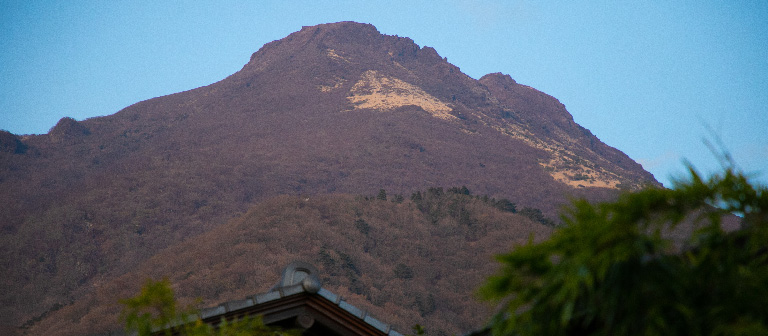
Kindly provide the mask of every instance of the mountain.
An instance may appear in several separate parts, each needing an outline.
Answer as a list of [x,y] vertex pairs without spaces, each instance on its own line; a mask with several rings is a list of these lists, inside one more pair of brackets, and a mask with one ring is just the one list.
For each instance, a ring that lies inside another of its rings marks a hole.
[[[512,200],[520,208],[540,209],[545,217],[556,219],[559,208],[574,196],[597,200],[612,198],[619,189],[636,189],[647,184],[659,185],[648,172],[620,151],[605,144],[577,123],[558,100],[497,72],[475,80],[444,59],[431,47],[421,47],[408,38],[380,34],[373,25],[342,22],[308,27],[260,48],[240,71],[218,82],[201,88],[139,102],[112,115],[79,121],[64,117],[47,134],[22,136],[0,131],[0,265],[5,272],[0,279],[0,324],[31,327],[93,295],[103,283],[126,277],[159,258],[166,249],[187,244],[186,253],[194,253],[194,242],[222,229],[236,217],[286,194],[336,198],[327,194],[374,195],[380,190],[408,196],[415,191],[438,187],[466,186],[475,194]],[[298,252],[286,247],[272,252],[299,256]],[[281,268],[264,259],[260,267]],[[462,262],[490,262],[469,257]],[[327,243],[318,240],[312,249]],[[490,247],[479,255],[490,255]]]

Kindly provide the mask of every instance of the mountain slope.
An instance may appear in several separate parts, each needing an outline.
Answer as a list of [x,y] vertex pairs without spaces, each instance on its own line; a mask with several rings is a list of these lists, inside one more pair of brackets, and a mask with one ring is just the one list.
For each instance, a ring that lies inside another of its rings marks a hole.
[[522,216],[499,210],[480,198],[430,189],[420,200],[397,202],[336,194],[313,197],[279,196],[253,206],[247,213],[203,234],[165,249],[138,266],[136,271],[115,279],[100,281],[94,292],[54,312],[29,331],[42,335],[78,335],[108,332],[120,327],[117,317],[119,312],[118,299],[136,294],[146,278],[169,278],[183,301],[190,302],[197,297],[203,299],[202,306],[212,306],[266,291],[277,281],[282,267],[295,259],[309,261],[320,269],[324,286],[404,332],[416,323],[428,326],[431,334],[461,334],[483,325],[491,307],[476,300],[474,296],[477,285],[497,267],[490,261],[492,256],[505,251],[513,244],[523,244],[532,234],[538,239],[548,236],[551,228],[533,222]]
[[303,195],[332,193],[373,194],[382,188],[392,193],[407,193],[432,187],[465,185],[476,193],[508,198],[519,205],[539,208],[552,219],[569,197],[610,198],[619,188],[636,188],[646,183],[657,184],[651,175],[621,152],[608,146],[576,123],[558,100],[496,73],[473,80],[428,47],[420,47],[408,38],[382,35],[371,25],[345,22],[308,27],[262,47],[239,72],[206,87],[139,102],[113,115],[80,121],[64,118],[47,134],[20,137],[6,132],[0,135],[0,265],[4,270],[0,300],[0,325],[30,320],[92,292],[95,283],[128,273],[161,249],[215,228],[255,203],[282,194]]

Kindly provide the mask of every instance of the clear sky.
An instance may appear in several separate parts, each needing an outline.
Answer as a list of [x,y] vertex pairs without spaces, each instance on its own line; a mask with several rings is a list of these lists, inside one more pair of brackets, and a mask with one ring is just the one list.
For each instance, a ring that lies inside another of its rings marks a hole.
[[684,173],[683,158],[705,172],[719,166],[702,139],[718,136],[743,170],[758,174],[759,181],[768,181],[768,1],[431,1],[90,1],[0,0],[0,128],[18,134],[46,133],[63,116],[81,119],[112,114],[132,103],[213,83],[239,70],[263,44],[281,38],[308,25],[349,20],[374,24],[382,33],[409,37],[422,46],[429,46],[474,79],[495,71],[510,74],[517,82],[534,87],[559,99],[579,123],[608,144],[622,150],[669,186],[669,177]]

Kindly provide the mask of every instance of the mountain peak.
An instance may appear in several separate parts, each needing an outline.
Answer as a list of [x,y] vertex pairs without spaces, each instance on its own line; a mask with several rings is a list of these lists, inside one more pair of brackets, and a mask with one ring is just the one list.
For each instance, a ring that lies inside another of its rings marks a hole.
[[349,36],[356,35],[363,35],[380,34],[377,28],[371,24],[365,23],[360,23],[352,21],[342,21],[340,22],[320,24],[312,26],[303,26],[302,29],[294,34],[305,32],[310,32],[314,34],[321,32],[328,34],[340,34]]
[[427,47],[421,47],[409,38],[382,34],[371,24],[346,21],[342,22],[306,26],[284,38],[268,43],[252,55],[251,59],[244,69],[253,69],[264,70],[275,64],[298,66],[300,62],[314,66],[327,66],[329,58],[334,62],[342,62],[347,67],[352,64],[359,65],[360,72],[364,72],[380,64],[393,61],[402,63],[416,59],[423,63],[447,62],[437,54],[433,48]]
[[373,44],[381,40],[385,35],[381,34],[373,25],[348,21],[334,23],[322,24],[311,26],[303,26],[301,30],[291,34],[282,40],[299,42],[301,44],[311,43],[313,42],[320,45],[329,44],[335,46],[342,44]]

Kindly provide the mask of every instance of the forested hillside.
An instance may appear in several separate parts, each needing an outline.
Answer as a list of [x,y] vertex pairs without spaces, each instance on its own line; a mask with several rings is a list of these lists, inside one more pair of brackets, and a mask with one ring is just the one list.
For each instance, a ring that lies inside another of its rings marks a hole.
[[491,257],[533,237],[538,240],[548,236],[552,228],[513,212],[514,206],[510,201],[466,194],[461,188],[433,188],[406,195],[380,193],[369,196],[335,195],[309,196],[281,196],[256,204],[246,213],[210,231],[164,249],[137,267],[136,271],[113,279],[105,279],[97,283],[93,292],[52,312],[28,330],[33,334],[80,335],[120,329],[118,299],[132,296],[148,278],[157,279],[168,278],[184,302],[192,302],[198,297],[203,299],[199,306],[210,306],[266,291],[279,280],[280,270],[291,261],[303,260],[318,266],[325,287],[405,332],[414,324],[428,325],[435,335],[461,334],[483,325],[492,309],[475,298],[476,290],[481,282],[497,268]]

